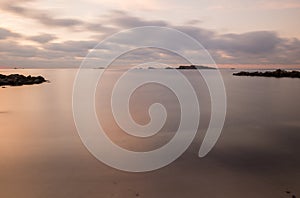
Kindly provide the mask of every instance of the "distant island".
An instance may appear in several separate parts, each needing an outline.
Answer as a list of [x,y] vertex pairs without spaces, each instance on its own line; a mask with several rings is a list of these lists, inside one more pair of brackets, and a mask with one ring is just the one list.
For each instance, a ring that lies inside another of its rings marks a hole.
[[205,66],[189,65],[191,66],[180,66],[177,68],[175,68],[181,70],[194,69],[192,70],[199,69],[216,69],[216,68]]
[[300,78],[300,72],[298,71],[289,71],[278,69],[274,71],[258,72],[259,71],[254,72],[250,72],[242,71],[237,73],[233,73],[234,76],[250,76],[267,77],[272,77],[281,78],[285,77],[294,78]]
[[26,76],[18,74],[4,75],[0,74],[0,86],[20,86],[25,85],[40,84],[46,82],[48,82],[41,76],[34,77],[32,76]]
[[156,67],[150,66],[146,68],[145,67],[135,68],[138,69],[147,69],[151,70],[156,69],[167,69],[167,70],[171,69],[186,70],[190,70],[205,69],[215,70],[217,68],[205,66],[199,65],[190,65],[186,66],[182,65],[183,66],[180,66],[176,68],[177,67],[172,67],[170,66],[162,68],[163,67]]

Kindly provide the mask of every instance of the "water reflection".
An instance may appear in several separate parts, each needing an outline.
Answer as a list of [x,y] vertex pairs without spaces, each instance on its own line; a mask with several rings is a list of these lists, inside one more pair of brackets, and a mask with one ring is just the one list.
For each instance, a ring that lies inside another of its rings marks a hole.
[[[72,115],[72,89],[76,70],[67,69],[65,70],[17,70],[23,74],[42,75],[52,82],[47,84],[0,89],[0,175],[1,197],[160,197],[198,197],[203,194],[207,197],[288,197],[284,191],[289,190],[296,195],[300,195],[300,165],[299,152],[300,130],[299,93],[300,83],[299,79],[285,79],[238,77],[231,76],[231,71],[224,71],[223,75],[226,87],[228,99],[228,111],[223,132],[216,146],[208,156],[202,159],[196,157],[209,120],[210,113],[209,106],[209,97],[205,86],[200,78],[191,71],[184,73],[191,79],[191,83],[196,86],[201,108],[201,121],[197,137],[186,153],[169,166],[154,172],[137,174],[121,172],[106,166],[99,162],[89,154],[81,142],[76,131]],[[135,120],[141,124],[149,122],[147,110],[151,103],[158,101],[166,105],[170,116],[161,133],[149,140],[142,140],[126,136],[118,127],[112,118],[108,105],[110,83],[99,85],[97,95],[97,102],[96,106],[99,119],[106,127],[112,140],[128,149],[137,150],[149,150],[160,146],[170,139],[178,126],[178,102],[172,93],[164,87],[156,85],[137,90],[131,101],[131,112]],[[119,75],[117,71],[112,71],[105,76],[112,81]],[[15,73],[15,70],[5,70],[0,73]]]

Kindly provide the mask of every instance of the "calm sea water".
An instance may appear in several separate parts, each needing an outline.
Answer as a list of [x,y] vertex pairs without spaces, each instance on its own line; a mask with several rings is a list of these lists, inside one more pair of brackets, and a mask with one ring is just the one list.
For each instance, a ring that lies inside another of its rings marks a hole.
[[[204,82],[195,71],[185,71],[184,73],[190,80],[198,96],[201,110],[201,119],[197,136],[192,144],[183,155],[167,167],[149,173],[130,173],[118,171],[103,164],[93,157],[81,142],[74,123],[72,111],[72,98],[73,84],[77,69],[27,69],[23,70],[0,70],[1,74],[20,73],[27,75],[42,75],[52,82],[40,85],[0,88],[0,197],[137,197],[290,197],[294,194],[300,197],[300,83],[300,79],[247,77],[232,76],[233,70],[222,70],[227,96],[227,116],[221,136],[213,150],[204,158],[198,158],[197,154],[207,127],[210,115],[210,99]],[[134,138],[127,135],[116,125],[109,107],[109,96],[113,83],[122,71],[107,71],[97,90],[96,99],[97,114],[109,137],[120,146],[137,151],[151,150],[162,146],[172,138],[178,126],[180,111],[177,99],[171,91],[162,86],[156,85],[146,86],[137,90],[130,102],[132,116],[139,124],[145,124],[149,121],[148,108],[153,102],[159,102],[165,105],[168,112],[168,118],[165,125],[159,134],[149,139]],[[161,70],[152,70],[158,75],[162,75]],[[284,192],[289,190],[291,194]]]

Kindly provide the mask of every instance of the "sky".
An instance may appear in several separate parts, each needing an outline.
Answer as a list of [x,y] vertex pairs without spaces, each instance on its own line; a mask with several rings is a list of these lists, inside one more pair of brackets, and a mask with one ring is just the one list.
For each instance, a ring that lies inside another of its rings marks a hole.
[[[0,0],[0,67],[41,67],[45,68],[64,67],[78,67],[88,52],[104,39],[120,31],[135,27],[148,26],[159,26],[173,28],[183,32],[194,38],[207,49],[217,64],[257,64],[261,65],[274,64],[300,64],[300,0],[190,0],[185,1],[179,0],[167,0],[163,1],[153,0],[145,0],[141,1],[135,0],[63,0]],[[156,53],[146,49],[143,53],[132,52],[134,56],[128,56],[127,63],[136,59],[145,60],[150,57],[156,61],[173,59],[160,51]],[[117,43],[111,43],[112,50],[122,46]]]

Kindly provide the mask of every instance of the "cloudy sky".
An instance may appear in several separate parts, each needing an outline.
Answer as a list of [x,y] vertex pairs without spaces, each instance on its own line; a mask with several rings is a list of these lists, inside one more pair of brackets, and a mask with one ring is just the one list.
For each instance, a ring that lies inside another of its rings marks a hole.
[[[300,64],[300,0],[190,0],[186,1],[176,0],[167,0],[163,1],[153,0],[145,0],[141,1],[135,0],[63,0],[0,0],[0,67],[78,67],[85,56],[95,45],[107,37],[124,29],[142,26],[163,26],[177,29],[189,35],[197,40],[207,49],[218,64]],[[150,53],[140,53],[129,57],[142,59],[149,56],[158,61],[162,58],[163,53]],[[113,44],[116,48],[119,45]]]

